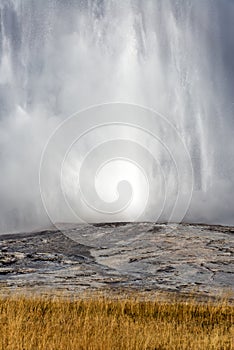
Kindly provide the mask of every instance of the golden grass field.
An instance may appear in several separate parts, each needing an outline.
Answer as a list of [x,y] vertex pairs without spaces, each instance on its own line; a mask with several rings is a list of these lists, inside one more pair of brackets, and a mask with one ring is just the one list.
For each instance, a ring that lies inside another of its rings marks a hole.
[[107,298],[103,296],[90,298],[70,299],[63,297],[43,297],[8,296],[0,298],[0,350],[16,350],[20,349],[29,350],[50,350],[101,349],[105,350],[148,349],[164,350],[169,349],[203,350],[234,349],[234,330],[233,326],[234,312],[233,306],[224,301],[216,303],[208,302],[200,302],[190,299],[186,301],[180,300],[145,300],[137,296]]

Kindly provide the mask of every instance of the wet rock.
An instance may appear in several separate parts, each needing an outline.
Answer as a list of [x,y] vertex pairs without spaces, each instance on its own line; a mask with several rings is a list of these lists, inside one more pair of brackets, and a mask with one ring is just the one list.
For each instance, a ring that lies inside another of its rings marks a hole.
[[7,284],[8,288],[40,288],[44,290],[65,290],[74,293],[86,289],[125,288],[137,290],[160,290],[186,292],[195,291],[212,296],[218,295],[227,290],[232,290],[234,286],[233,272],[234,268],[233,255],[234,251],[233,228],[205,225],[190,225],[186,224],[174,225],[147,223],[106,223],[90,225],[80,225],[73,227],[64,224],[63,233],[56,230],[46,230],[39,232],[15,235],[0,236],[0,282]]

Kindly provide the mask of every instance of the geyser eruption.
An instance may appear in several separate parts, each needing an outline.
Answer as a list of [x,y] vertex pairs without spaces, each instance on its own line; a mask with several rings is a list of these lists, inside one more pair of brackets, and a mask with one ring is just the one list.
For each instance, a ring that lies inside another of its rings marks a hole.
[[184,218],[190,203],[193,187],[193,172],[191,159],[188,151],[175,127],[164,117],[149,109],[124,103],[111,103],[92,107],[72,116],[64,121],[55,131],[50,138],[44,150],[40,170],[40,185],[43,202],[48,215],[53,223],[59,223],[62,214],[69,222],[112,221],[131,220],[140,221],[145,220],[179,222]]
[[0,0],[0,231],[14,231],[47,225],[49,218],[55,222],[78,221],[148,220],[204,222],[211,223],[234,224],[234,182],[233,178],[234,160],[233,154],[234,144],[233,136],[234,126],[233,109],[234,73],[234,4],[230,1],[148,0],[131,1],[103,0],[75,1],[50,0],[46,1]]

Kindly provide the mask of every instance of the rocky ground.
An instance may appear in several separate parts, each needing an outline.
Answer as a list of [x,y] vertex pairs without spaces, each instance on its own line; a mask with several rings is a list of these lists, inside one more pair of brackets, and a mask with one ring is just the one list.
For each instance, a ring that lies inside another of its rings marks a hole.
[[59,290],[74,293],[89,290],[111,289],[115,290],[130,289],[145,291],[176,291],[181,293],[198,292],[204,295],[218,296],[225,292],[234,292],[234,280],[233,276],[234,266],[234,228],[230,227],[182,224],[178,225],[170,225],[147,223],[111,223],[109,224],[79,225],[75,228],[63,227],[63,233],[54,229],[37,232],[0,236],[0,291],[18,290],[24,288],[37,291]]

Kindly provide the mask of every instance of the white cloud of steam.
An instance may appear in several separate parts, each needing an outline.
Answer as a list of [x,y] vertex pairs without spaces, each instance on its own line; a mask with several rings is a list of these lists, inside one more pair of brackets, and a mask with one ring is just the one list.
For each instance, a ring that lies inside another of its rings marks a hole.
[[[74,1],[50,0],[46,1],[0,0],[0,191],[0,232],[27,230],[48,225],[49,221],[41,200],[39,182],[39,168],[41,155],[48,138],[58,125],[73,113],[96,104],[111,102],[123,102],[143,105],[162,113],[178,130],[190,153],[194,169],[195,185],[191,204],[185,221],[234,224],[234,159],[233,76],[234,48],[230,38],[233,32],[234,6],[232,2],[206,1],[201,2],[185,0],[180,3],[170,0],[126,1],[104,0]],[[107,136],[108,131],[98,130],[96,134],[83,140],[76,155],[78,163],[86,151],[92,149],[92,143]],[[158,153],[159,161],[164,169],[172,198],[174,173],[163,161],[163,156]],[[154,219],[162,204],[160,195],[155,194],[155,203],[148,208],[146,219]],[[137,139],[138,132],[121,129],[121,137]],[[177,147],[177,140],[167,140],[168,130],[162,127],[161,132],[163,141]],[[144,136],[141,140],[149,150],[155,151],[151,137]],[[149,163],[145,171],[157,182],[157,174]],[[161,127],[156,119],[145,126],[152,130]],[[59,203],[55,200],[59,219],[66,221]],[[134,178],[133,185],[137,185],[136,176],[130,166]],[[87,122],[80,118],[80,129]],[[108,197],[110,188],[108,183],[108,193],[101,194]],[[128,220],[129,216],[123,215],[123,219]],[[99,190],[103,192],[103,182]],[[166,211],[163,219],[167,219]]]

